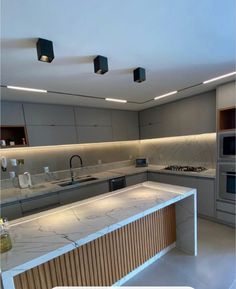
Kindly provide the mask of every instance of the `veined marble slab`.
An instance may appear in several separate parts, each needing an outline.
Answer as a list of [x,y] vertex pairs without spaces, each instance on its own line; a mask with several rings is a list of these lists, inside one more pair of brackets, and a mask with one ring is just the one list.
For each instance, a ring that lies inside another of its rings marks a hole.
[[177,223],[177,246],[188,253],[196,255],[197,251],[196,195],[196,189],[189,188],[153,182],[144,182],[144,183],[122,189],[115,192],[111,192],[103,195],[44,212],[10,222],[10,233],[13,243],[13,249],[1,255],[1,262],[3,282],[10,286],[5,288],[12,288],[12,278],[16,275],[74,249],[99,237],[171,204],[177,203],[176,209]]
[[[147,167],[137,167],[125,164],[127,165],[118,167],[118,165],[111,167],[106,166],[105,172],[103,165],[99,171],[99,166],[94,166],[94,168],[84,169],[76,174],[81,177],[85,176],[89,174],[93,177],[97,178],[97,180],[92,181],[84,183],[76,184],[66,187],[60,187],[55,181],[51,182],[43,182],[35,184],[32,188],[22,189],[17,188],[13,188],[1,189],[0,194],[1,204],[5,204],[29,198],[52,193],[63,191],[74,188],[79,187],[86,186],[108,180],[112,178],[117,177],[121,175],[126,175],[124,176],[132,175],[140,173],[149,172],[156,172],[175,175],[180,175],[204,178],[215,178],[216,173],[216,169],[208,169],[202,172],[192,172],[174,171],[164,170],[165,166],[163,165],[154,165],[152,164]],[[64,180],[60,178],[61,182]],[[66,179],[69,180],[69,178]]]

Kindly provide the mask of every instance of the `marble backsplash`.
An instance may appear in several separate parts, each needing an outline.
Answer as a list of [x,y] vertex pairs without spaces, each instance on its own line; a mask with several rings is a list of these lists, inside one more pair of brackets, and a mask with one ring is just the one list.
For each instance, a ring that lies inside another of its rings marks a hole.
[[[5,156],[9,159],[24,159],[24,165],[14,167],[8,166],[7,172],[1,172],[1,179],[9,179],[9,171],[15,171],[17,175],[27,171],[34,175],[43,173],[43,167],[49,166],[50,171],[61,171],[69,169],[69,158],[74,154],[79,154],[82,158],[85,167],[99,166],[102,171],[101,165],[129,161],[133,162],[136,157],[147,157],[150,164],[165,165],[169,165],[173,164],[180,165],[184,165],[203,166],[207,168],[215,168],[216,164],[216,133],[196,135],[143,140],[107,143],[68,145],[63,146],[41,147],[21,148],[7,149],[1,150],[1,156]],[[79,167],[77,159],[73,161],[74,167]]]
[[[9,164],[7,172],[1,172],[1,179],[5,179],[9,178],[9,171],[14,171],[18,174],[22,174],[26,171],[31,173],[31,175],[39,174],[44,172],[43,167],[48,166],[51,171],[60,171],[69,169],[69,160],[72,155],[79,154],[83,161],[83,166],[88,167],[112,163],[130,160],[134,160],[139,154],[139,140],[135,141],[130,141],[106,143],[72,145],[40,147],[5,149],[1,151],[1,156],[4,156],[8,159],[24,159],[24,164],[17,167],[13,167]],[[73,167],[79,167],[80,165],[79,160],[75,159],[73,161]]]
[[143,140],[140,141],[140,156],[144,156],[148,158],[149,162],[153,164],[166,165],[176,165],[203,166],[207,168],[216,168],[216,133],[208,133],[210,134],[205,134],[184,136],[172,137],[155,139]]

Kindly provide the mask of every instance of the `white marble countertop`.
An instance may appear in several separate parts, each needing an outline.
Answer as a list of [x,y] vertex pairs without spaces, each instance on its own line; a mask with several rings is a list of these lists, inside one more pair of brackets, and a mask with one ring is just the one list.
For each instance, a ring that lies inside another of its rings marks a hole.
[[195,189],[153,182],[144,182],[144,183],[122,189],[115,192],[112,192],[86,200],[43,212],[16,220],[10,222],[10,233],[13,244],[13,248],[9,251],[1,255],[1,268],[5,275],[9,274],[13,276],[69,251],[81,245],[97,238],[144,216],[196,193]]
[[97,172],[90,174],[93,177],[97,178],[97,180],[91,181],[84,183],[76,184],[71,186],[65,187],[59,187],[58,182],[47,182],[35,185],[31,188],[25,189],[13,188],[5,189],[1,190],[1,204],[4,204],[21,200],[38,196],[46,194],[54,193],[67,190],[78,187],[86,186],[111,179],[111,178],[118,177],[122,175],[129,176],[127,175],[132,175],[144,172],[157,172],[161,173],[179,175],[196,177],[205,178],[215,178],[216,173],[216,169],[208,169],[202,172],[194,172],[172,171],[164,170],[165,166],[163,165],[149,165],[148,167],[144,167],[126,166],[114,169],[107,170],[105,171]]

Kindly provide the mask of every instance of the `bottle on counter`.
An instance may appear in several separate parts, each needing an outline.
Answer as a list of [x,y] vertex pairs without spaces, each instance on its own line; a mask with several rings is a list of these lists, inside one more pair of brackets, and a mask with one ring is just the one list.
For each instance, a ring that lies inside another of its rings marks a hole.
[[0,253],[3,253],[8,251],[12,248],[12,244],[9,232],[8,223],[8,222],[7,218],[0,218]]

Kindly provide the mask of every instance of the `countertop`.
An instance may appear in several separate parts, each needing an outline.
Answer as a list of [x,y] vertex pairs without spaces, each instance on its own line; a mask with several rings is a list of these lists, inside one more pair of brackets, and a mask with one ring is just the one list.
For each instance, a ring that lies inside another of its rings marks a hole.
[[1,255],[1,265],[4,276],[15,275],[47,261],[112,231],[144,216],[183,199],[196,193],[195,189],[153,182],[144,182],[144,183],[124,188],[115,192],[111,192],[86,200],[81,201],[65,206],[50,210],[9,222],[10,226],[10,233],[14,247],[9,251]]
[[76,184],[66,187],[59,187],[58,182],[47,182],[35,185],[31,188],[23,189],[16,188],[12,188],[1,190],[1,204],[5,204],[15,202],[26,199],[42,195],[54,193],[80,187],[86,186],[100,182],[109,180],[109,179],[123,175],[127,176],[136,174],[144,172],[155,172],[169,174],[188,176],[203,178],[207,178],[214,179],[216,175],[216,169],[208,169],[202,172],[192,172],[174,171],[164,170],[165,166],[161,165],[149,165],[148,167],[144,167],[126,166],[114,169],[93,173],[90,175],[98,180],[91,181],[84,183]]

